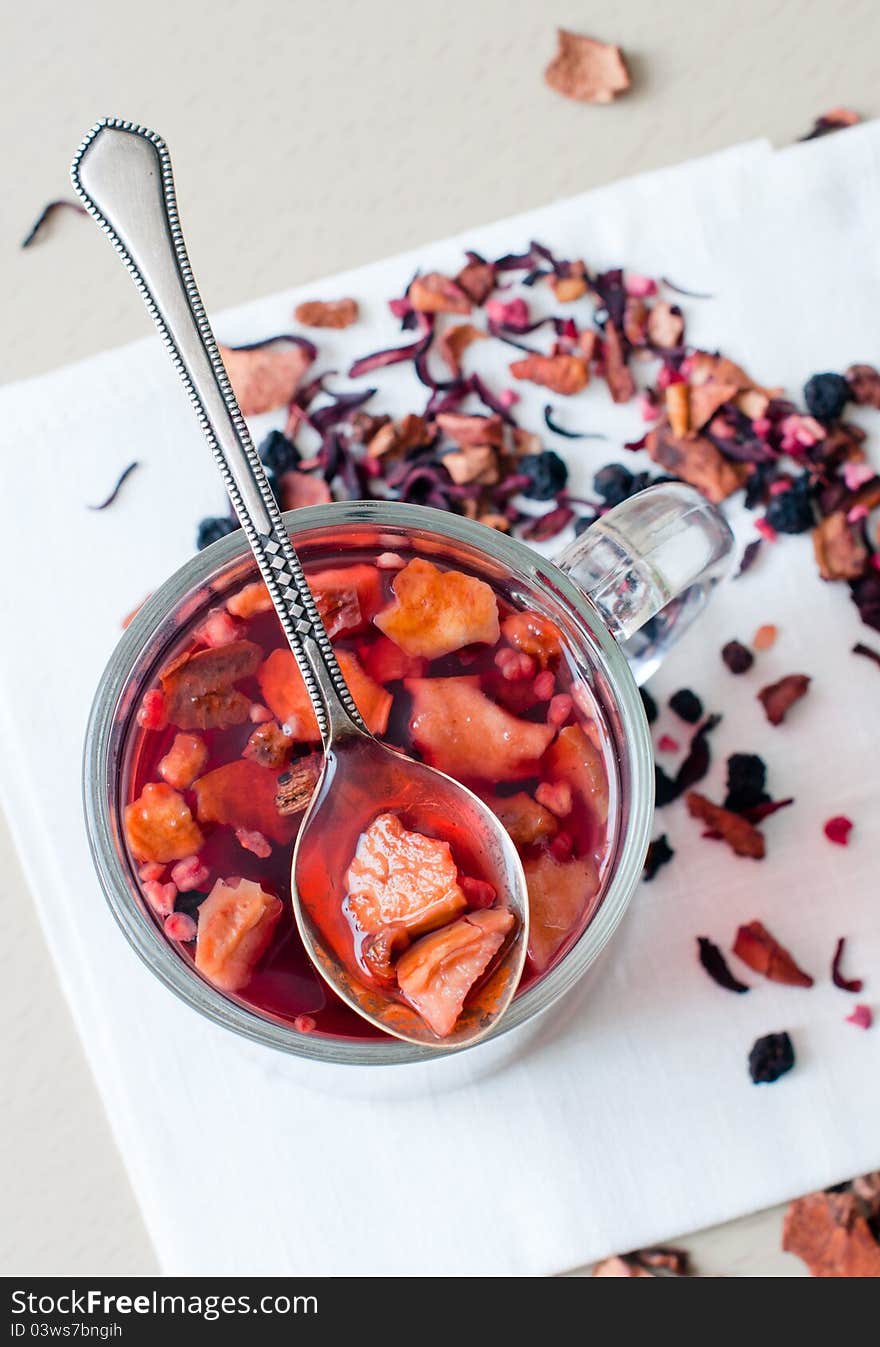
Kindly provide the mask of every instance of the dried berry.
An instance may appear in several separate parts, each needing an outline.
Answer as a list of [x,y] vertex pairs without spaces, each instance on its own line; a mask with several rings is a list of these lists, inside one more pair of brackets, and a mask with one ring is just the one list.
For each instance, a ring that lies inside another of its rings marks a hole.
[[829,372],[813,375],[804,386],[804,398],[809,414],[821,421],[833,421],[840,417],[850,396],[850,387],[847,379],[838,374]]
[[765,790],[766,780],[766,766],[761,758],[754,754],[734,753],[727,759],[727,793],[724,803],[724,808],[740,814],[766,803],[771,799]]
[[555,498],[565,488],[568,478],[568,469],[564,461],[553,451],[547,450],[537,454],[527,454],[517,462],[517,470],[528,479],[528,485],[523,487],[523,494],[528,498],[540,501],[547,501]]
[[757,695],[764,708],[767,719],[773,725],[781,724],[791,706],[806,695],[811,680],[809,676],[795,674],[784,677],[777,682],[762,689]]
[[849,836],[854,824],[847,816],[839,815],[828,819],[823,827],[824,834],[830,841],[838,845],[844,846],[848,845]]
[[795,1055],[793,1046],[788,1032],[770,1033],[757,1039],[750,1050],[748,1061],[749,1072],[753,1083],[772,1083],[795,1066]]
[[719,986],[736,993],[741,994],[750,990],[749,986],[739,981],[731,971],[720,948],[707,938],[702,936],[697,938],[700,963],[709,975]]
[[771,497],[766,508],[766,521],[776,533],[799,534],[812,529],[815,524],[815,514],[811,494],[811,484],[807,474],[801,474],[788,489]]
[[671,860],[675,853],[669,844],[666,834],[662,834],[656,839],[652,840],[649,845],[642,877],[647,882],[652,880],[660,868]]
[[721,655],[723,661],[731,673],[738,675],[746,672],[753,666],[754,658],[750,650],[740,642],[736,640],[731,640],[722,648]]
[[596,472],[593,479],[593,490],[605,503],[608,507],[613,507],[621,503],[632,495],[635,476],[624,466],[618,463],[610,463]]
[[292,441],[278,429],[271,431],[259,445],[259,456],[267,471],[279,476],[286,472],[294,470],[299,466],[301,456]]
[[703,714],[703,706],[699,697],[691,689],[681,689],[672,695],[669,700],[669,706],[681,719],[690,724],[695,724]]
[[204,519],[199,523],[196,538],[196,545],[198,550],[202,550],[232,532],[239,527],[238,522],[228,517],[210,517]]

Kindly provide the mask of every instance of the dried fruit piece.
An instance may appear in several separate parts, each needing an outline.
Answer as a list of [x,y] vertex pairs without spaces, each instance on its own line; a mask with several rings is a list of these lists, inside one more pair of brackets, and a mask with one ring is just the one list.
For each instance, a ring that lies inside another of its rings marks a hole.
[[[318,723],[301,674],[291,650],[275,649],[260,667],[257,675],[263,698],[278,719],[284,730],[292,735],[296,741],[306,743],[320,742]],[[391,695],[365,672],[353,652],[341,648],[336,653],[340,668],[361,714],[372,733],[382,735],[386,730],[392,702]]]
[[273,605],[268,589],[262,580],[258,580],[246,585],[236,593],[230,596],[226,603],[227,610],[235,617],[245,620],[262,613],[270,611]]
[[839,937],[832,963],[832,980],[834,985],[842,990],[856,994],[863,989],[863,979],[847,979],[842,974],[841,967],[845,945],[845,937]]
[[603,353],[604,375],[612,400],[616,403],[627,403],[635,395],[635,381],[627,365],[626,350],[623,339],[615,323],[610,320],[606,324],[603,336]]
[[746,672],[753,666],[754,658],[750,650],[740,642],[735,639],[726,643],[721,652],[722,660],[732,673],[738,675]]
[[798,1199],[790,1204],[784,1218],[782,1248],[802,1259],[813,1277],[880,1278],[880,1247],[859,1207],[858,1201],[852,1193],[817,1192]]
[[168,752],[159,762],[158,771],[165,782],[176,789],[181,790],[188,788],[204,769],[208,758],[208,749],[203,739],[193,734],[177,733]]
[[713,503],[720,503],[743,486],[747,474],[746,465],[732,462],[725,458],[706,436],[679,438],[672,433],[670,426],[661,425],[650,431],[646,438],[645,447],[650,457],[671,474],[694,486]]
[[748,1061],[750,1075],[753,1083],[773,1083],[794,1066],[795,1062],[794,1049],[788,1032],[781,1032],[767,1035],[757,1039],[750,1051]]
[[198,819],[203,822],[212,822],[261,833],[280,844],[290,841],[293,830],[290,820],[281,816],[276,806],[277,773],[249,759],[239,759],[220,766],[196,781],[193,788],[196,796]]
[[757,695],[764,708],[767,719],[773,725],[781,724],[791,706],[806,695],[811,680],[809,676],[795,674],[787,676],[761,690]]
[[828,819],[823,826],[824,835],[833,843],[844,846],[848,845],[850,833],[854,825],[848,817],[839,815]]
[[344,298],[333,301],[309,301],[299,304],[293,313],[297,321],[307,327],[338,329],[344,329],[356,322],[359,316],[359,307],[357,301],[352,298]]
[[697,938],[699,954],[699,960],[702,966],[709,975],[719,986],[736,993],[741,994],[750,990],[749,986],[736,979],[729,967],[720,948],[707,938],[702,936]]
[[295,743],[293,736],[284,733],[277,721],[271,719],[258,725],[249,738],[241,756],[252,760],[264,767],[278,769],[285,764]]
[[414,743],[429,763],[456,777],[497,781],[514,780],[534,775],[537,764],[554,734],[553,728],[515,718],[484,695],[476,677],[407,679],[404,686],[413,699],[410,729]]
[[440,412],[436,418],[436,424],[443,434],[460,446],[465,447],[476,445],[490,445],[499,449],[503,447],[504,439],[504,427],[500,415],[472,415],[456,412]]
[[373,565],[362,563],[323,570],[310,575],[308,581],[319,613],[331,638],[344,632],[348,633],[365,629],[384,603],[380,571]]
[[851,1014],[845,1017],[847,1022],[866,1030],[872,1027],[873,1021],[873,1015],[869,1006],[860,1003],[855,1006]]
[[472,988],[494,959],[514,925],[515,918],[508,909],[499,908],[470,914],[420,939],[399,958],[396,968],[400,991],[438,1037],[446,1037],[451,1033]]
[[559,827],[555,817],[528,794],[521,791],[509,796],[493,796],[488,799],[488,803],[514,842],[519,846],[533,845],[554,835]]
[[443,313],[469,314],[471,310],[471,301],[458,284],[452,279],[437,272],[415,277],[409,288],[408,297],[413,308],[418,312],[430,314]]
[[198,932],[195,959],[196,968],[219,989],[226,991],[239,991],[250,981],[257,964],[268,948],[282,911],[282,901],[262,890],[257,882],[241,879],[235,885],[219,878],[199,909]]
[[706,797],[694,791],[688,791],[686,801],[690,815],[703,821],[712,832],[717,832],[737,855],[758,859],[764,858],[765,852],[765,841],[762,834],[746,819],[709,801]]
[[597,1277],[653,1278],[654,1274],[648,1269],[640,1265],[633,1259],[616,1255],[605,1259],[595,1265],[591,1275]]
[[184,730],[221,728],[243,723],[247,718],[250,701],[232,686],[255,673],[262,657],[259,646],[249,641],[239,641],[197,652],[186,657],[160,676],[166,706],[167,720]]
[[546,754],[545,765],[548,776],[566,781],[573,786],[601,826],[607,821],[609,804],[609,786],[607,769],[601,750],[580,724],[573,724],[564,727]]
[[665,391],[665,398],[666,412],[673,435],[677,437],[683,437],[691,427],[689,387],[684,383],[669,384]]
[[536,660],[542,669],[562,655],[562,637],[559,629],[553,621],[535,610],[522,610],[507,616],[501,626],[501,633],[506,641],[516,649]]
[[787,985],[812,987],[814,979],[796,964],[792,956],[759,921],[753,921],[738,928],[733,952],[750,967],[770,980]]
[[557,31],[558,47],[557,54],[545,70],[545,80],[549,86],[564,96],[576,100],[600,104],[610,103],[615,96],[630,88],[630,76],[620,48],[559,27]]
[[853,401],[860,405],[867,405],[880,409],[880,373],[872,366],[865,364],[857,364],[849,367],[845,374],[849,387],[850,395]]
[[458,871],[448,843],[405,828],[397,816],[387,813],[378,816],[360,837],[345,880],[349,911],[363,932],[373,934],[390,925],[399,925],[411,935],[420,935],[452,920],[466,908],[467,902],[457,879]]
[[182,795],[168,784],[153,782],[145,785],[140,796],[124,808],[124,829],[129,848],[137,861],[169,862],[185,858],[198,852],[204,841],[203,835]]
[[312,753],[295,761],[287,771],[278,775],[275,803],[279,813],[285,817],[301,812],[310,802],[322,770],[323,759],[321,753]]
[[755,632],[752,643],[753,647],[756,651],[761,652],[768,650],[775,644],[778,634],[778,628],[774,625],[770,624],[766,624],[759,627]]
[[864,573],[869,555],[859,523],[850,523],[844,510],[833,510],[813,529],[813,542],[816,561],[821,577],[826,580],[856,580]]
[[436,659],[471,644],[496,644],[500,633],[496,598],[490,586],[483,581],[455,570],[442,570],[423,558],[416,557],[396,576],[392,585],[395,601],[375,618],[375,624],[408,655]]
[[314,349],[286,339],[278,339],[256,347],[235,350],[220,345],[219,351],[243,415],[256,416],[285,405],[290,402],[304,374],[314,359]]
[[489,334],[470,323],[462,323],[446,328],[439,338],[438,347],[440,353],[456,378],[460,377],[462,372],[462,358],[466,349],[476,341],[486,339]]
[[393,641],[386,636],[380,635],[358,647],[358,657],[367,674],[377,683],[384,684],[409,678],[417,678],[423,675],[426,662],[423,658],[408,655]]
[[591,911],[599,890],[599,876],[590,857],[559,860],[548,850],[535,857],[525,859],[523,863],[529,896],[530,923],[529,927],[528,956],[537,972],[544,972],[572,933]]
[[550,356],[533,353],[510,364],[510,371],[517,380],[530,382],[549,389],[563,396],[568,396],[582,391],[589,383],[589,372],[586,362],[579,356],[565,354]]

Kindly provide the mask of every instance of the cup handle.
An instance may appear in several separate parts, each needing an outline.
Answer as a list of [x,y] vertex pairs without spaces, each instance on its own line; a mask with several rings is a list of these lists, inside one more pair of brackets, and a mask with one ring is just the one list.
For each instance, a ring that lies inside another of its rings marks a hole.
[[594,604],[612,635],[621,644],[638,683],[643,684],[659,666],[666,653],[703,608],[715,584],[730,570],[734,537],[722,513],[692,487],[672,481],[650,487],[618,505],[595,522],[556,559],[557,564]]

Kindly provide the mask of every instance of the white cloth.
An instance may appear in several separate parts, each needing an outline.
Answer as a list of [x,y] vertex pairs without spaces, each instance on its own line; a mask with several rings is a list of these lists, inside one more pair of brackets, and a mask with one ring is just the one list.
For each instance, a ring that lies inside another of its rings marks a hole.
[[[687,684],[725,717],[714,737],[709,795],[720,798],[726,754],[751,749],[767,757],[773,795],[795,794],[796,805],[767,822],[768,858],[758,865],[704,839],[679,803],[658,818],[678,853],[652,884],[642,886],[602,967],[548,1016],[493,1045],[421,1067],[352,1070],[300,1062],[238,1040],[179,1004],[138,962],[113,924],[93,873],[82,826],[79,781],[82,734],[93,692],[126,612],[190,554],[197,518],[223,510],[222,489],[165,354],[155,337],[0,392],[4,486],[0,785],[56,963],[163,1268],[173,1274],[543,1274],[738,1215],[878,1164],[879,1038],[843,1022],[855,999],[831,987],[828,966],[837,936],[849,936],[848,969],[869,979],[862,999],[877,1003],[880,945],[876,752],[880,671],[848,650],[865,633],[844,588],[818,581],[806,537],[767,547],[751,575],[726,586],[654,682],[658,698]],[[256,302],[215,319],[220,340],[247,340],[288,328],[298,298],[352,294],[364,304],[365,322],[321,341],[323,366],[344,370],[352,356],[399,339],[384,300],[402,291],[415,268],[454,268],[465,245],[495,256],[538,237],[562,254],[664,276],[716,299],[685,301],[690,338],[741,358],[759,379],[796,389],[813,371],[877,357],[880,126],[868,126],[776,154],[761,142],[621,183],[309,287]],[[762,982],[741,998],[716,988],[696,962],[695,936],[707,934],[728,950],[738,923],[762,919],[818,980],[810,992]],[[614,407],[600,384],[561,409],[570,423],[608,431],[610,444],[563,442],[577,487],[641,430],[633,407]],[[751,1085],[745,1059],[755,1036],[784,1028],[793,1034],[797,1068],[772,1088]],[[781,728],[767,726],[755,690],[793,671],[813,675],[810,693]],[[718,658],[722,642],[777,622],[781,638],[747,677],[733,678]],[[382,373],[382,405],[405,410],[414,390],[409,370]],[[131,458],[144,463],[111,511],[88,512]],[[822,820],[842,811],[857,823],[849,849],[834,847],[822,836]],[[541,391],[527,389],[520,410],[525,425],[540,429]],[[685,739],[685,728],[666,710],[656,728]],[[108,248],[106,285],[128,285]],[[509,352],[478,353],[501,370]]]

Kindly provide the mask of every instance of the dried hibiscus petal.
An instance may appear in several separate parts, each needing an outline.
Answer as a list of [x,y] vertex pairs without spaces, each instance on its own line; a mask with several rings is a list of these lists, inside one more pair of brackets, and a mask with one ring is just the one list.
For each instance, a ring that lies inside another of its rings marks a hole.
[[740,815],[716,805],[700,794],[691,790],[685,798],[690,815],[703,821],[712,832],[718,833],[737,855],[758,859],[764,858],[765,853],[765,842],[762,834],[746,819]]
[[838,845],[844,846],[848,845],[849,836],[854,824],[847,816],[839,815],[828,819],[823,826],[824,835],[832,842]]
[[844,510],[838,509],[829,514],[814,528],[812,536],[816,561],[821,577],[826,580],[856,580],[863,574],[868,560],[868,550],[864,542],[858,523],[850,523]]
[[241,410],[245,416],[255,416],[285,405],[290,402],[304,374],[314,359],[314,348],[286,337],[281,337],[264,344],[238,348],[220,347],[220,353]]
[[731,971],[720,948],[707,937],[697,937],[700,963],[709,975],[719,986],[736,993],[741,994],[750,990],[749,986],[739,981]]
[[440,353],[454,375],[458,377],[462,372],[461,362],[464,351],[476,341],[487,339],[488,333],[470,323],[463,323],[449,327],[441,334],[438,344]]
[[750,1075],[753,1083],[773,1083],[794,1066],[795,1058],[793,1045],[787,1031],[765,1035],[756,1040],[749,1054],[748,1062]]
[[872,1027],[873,1021],[873,1015],[869,1006],[861,1003],[856,1005],[850,1015],[845,1017],[846,1022],[851,1023],[861,1028],[866,1030]]
[[720,716],[714,715],[707,718],[692,737],[689,749],[674,778],[670,778],[660,767],[655,765],[655,797],[657,806],[661,807],[679,798],[686,790],[695,785],[705,777],[710,767],[711,755],[707,737],[720,721]]
[[557,31],[558,47],[556,55],[545,71],[545,80],[551,88],[568,98],[598,104],[610,103],[615,96],[630,88],[630,76],[620,48],[559,27]]
[[471,301],[455,281],[437,272],[415,277],[410,286],[408,296],[412,307],[418,312],[429,314],[440,313],[453,313],[466,314],[471,311]]
[[773,981],[788,985],[812,987],[814,979],[796,964],[789,951],[784,948],[760,922],[754,921],[739,927],[734,945],[734,953],[753,970]]
[[647,852],[642,877],[644,881],[649,882],[655,877],[658,871],[674,857],[675,853],[668,841],[667,835],[665,833],[650,842]]
[[863,979],[848,979],[843,976],[841,969],[845,945],[845,937],[840,937],[837,942],[832,963],[832,980],[835,986],[842,990],[856,994],[863,989]]
[[859,642],[854,645],[851,652],[872,660],[880,668],[880,653],[863,643]]
[[798,1199],[790,1204],[784,1218],[782,1248],[803,1260],[813,1277],[880,1277],[880,1245],[875,1238],[855,1196],[848,1192],[817,1192]]
[[757,695],[764,708],[767,719],[773,725],[781,724],[791,706],[806,695],[811,680],[809,676],[794,674],[785,677],[761,690]]

